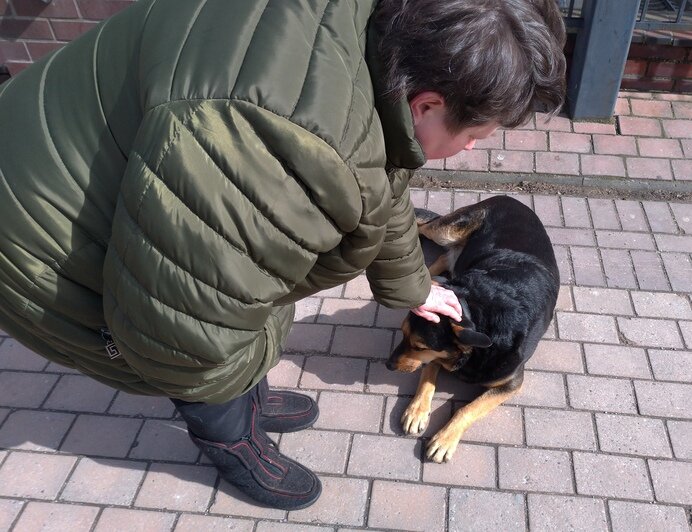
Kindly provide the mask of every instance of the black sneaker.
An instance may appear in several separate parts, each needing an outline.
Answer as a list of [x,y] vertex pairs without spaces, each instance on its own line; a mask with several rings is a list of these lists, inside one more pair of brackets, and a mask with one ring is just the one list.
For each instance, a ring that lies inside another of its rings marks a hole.
[[273,508],[285,510],[297,510],[312,505],[321,495],[321,484],[317,476],[299,463],[281,454],[262,428],[254,426],[257,418],[256,406],[253,401],[253,421],[250,435],[232,442],[214,442],[201,439],[188,431],[190,438],[214,464],[222,478],[239,489],[255,501]]
[[319,415],[318,406],[312,398],[306,395],[288,391],[270,390],[266,378],[258,383],[257,392],[259,397],[260,411],[259,421],[263,431],[281,433],[298,431],[313,426]]

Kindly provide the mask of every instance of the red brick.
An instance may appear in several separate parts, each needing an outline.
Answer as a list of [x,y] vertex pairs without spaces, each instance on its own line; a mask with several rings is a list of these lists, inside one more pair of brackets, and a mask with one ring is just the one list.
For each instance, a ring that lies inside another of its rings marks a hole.
[[658,460],[650,460],[649,463],[652,479],[657,500],[663,502],[688,505],[692,505],[692,463]]
[[94,459],[83,457],[73,472],[61,494],[61,500],[75,502],[109,505],[122,505],[127,506],[131,504],[145,474],[146,462],[103,459]]
[[586,176],[590,175],[601,176],[616,176],[625,177],[625,167],[622,158],[613,156],[603,155],[580,155],[581,161],[582,174]]
[[431,530],[444,530],[446,513],[445,502],[445,489],[441,487],[430,486],[415,484],[375,481],[373,484],[368,522],[368,527],[398,530],[408,530],[425,532]]
[[692,120],[662,120],[663,125],[666,135],[672,138],[692,138]]
[[[545,132],[537,131],[528,131],[514,130],[505,132],[505,146],[507,150],[534,151],[547,151],[547,137]],[[569,150],[561,150],[565,152]]]
[[603,501],[589,498],[583,498],[537,494],[528,494],[529,519],[533,530],[576,530],[603,531],[608,530],[606,515]]
[[632,43],[629,48],[628,57],[635,58],[680,60],[684,59],[686,53],[685,48],[667,45],[659,45],[648,43],[646,44]]
[[628,59],[626,62],[624,72],[625,75],[632,76],[643,77],[647,71],[648,62],[644,60]]
[[573,408],[618,413],[637,413],[634,396],[631,385],[628,380],[576,375],[567,375],[570,403]]
[[587,369],[590,374],[597,375],[607,375],[621,377],[651,379],[651,374],[644,349],[631,347],[593,344],[585,344],[584,347]]
[[105,1],[101,0],[77,0],[80,11],[85,19],[101,20],[110,17],[130,5],[133,0],[109,0]]
[[686,160],[680,160],[672,161],[673,172],[675,179],[680,180],[692,180],[692,161],[688,159]]
[[140,530],[150,532],[169,532],[172,528],[176,517],[176,513],[165,512],[137,510],[122,508],[105,508],[98,519],[97,524],[94,530],[97,532],[114,532],[122,530],[124,522],[129,530]]
[[620,133],[623,135],[648,136],[658,137],[661,136],[661,124],[659,120],[651,118],[627,117],[618,117],[618,121],[620,128]]
[[486,171],[488,171],[489,160],[489,152],[484,149],[477,148],[470,151],[463,151],[456,155],[445,160],[445,168],[449,170]]
[[563,175],[579,175],[580,171],[578,154],[570,153],[544,152],[536,152],[536,172],[541,173]]
[[631,99],[631,105],[632,115],[647,117],[662,118],[671,117],[673,116],[672,112],[671,103],[667,101]]
[[53,18],[63,19],[78,18],[79,16],[75,5],[74,0],[51,0],[51,3],[40,2],[36,0],[11,0],[17,16]]
[[649,504],[610,500],[608,503],[610,511],[613,532],[650,532],[655,530],[668,531],[678,530],[682,531],[688,528],[686,515],[684,508],[653,504]]
[[607,497],[647,500],[652,500],[652,491],[648,481],[645,463],[643,459],[575,452],[573,456],[577,488],[579,494]]
[[490,160],[490,169],[502,172],[533,172],[534,166],[534,158],[533,153],[520,151],[502,151],[492,150]]
[[573,130],[575,133],[596,134],[616,134],[616,131],[614,123],[590,122],[579,122],[575,121],[573,124]]
[[613,155],[637,155],[637,149],[635,139],[635,137],[629,136],[603,135],[593,135],[594,153],[598,154]]
[[680,143],[678,140],[672,139],[663,139],[641,138],[638,141],[640,155],[644,156],[655,157],[680,158],[683,156]]
[[621,88],[640,91],[646,90],[665,91],[671,91],[675,82],[671,79],[650,79],[652,78],[637,79],[625,78],[622,79]]
[[[526,531],[525,505],[523,496],[518,493],[511,493],[462,489],[451,489],[449,499],[449,530],[461,531],[472,530],[482,531],[487,530],[500,530],[518,532]],[[424,530],[434,530],[429,527]]]
[[687,419],[692,419],[692,413],[689,407],[692,402],[692,385],[684,383],[666,383],[651,381],[634,381],[634,385],[639,406],[639,411],[643,415]]
[[32,60],[36,61],[45,55],[64,46],[64,43],[52,42],[27,42],[26,44]]
[[0,38],[15,40],[21,38],[25,39],[52,40],[54,39],[50,26],[47,20],[39,19],[34,20],[30,19],[14,19],[8,18],[3,20],[0,26]]
[[51,20],[51,25],[55,34],[56,39],[60,41],[71,41],[88,31],[94,28],[97,24],[96,22],[59,20]]
[[651,77],[674,78],[692,78],[692,64],[688,63],[659,62],[657,63],[650,63],[647,72],[647,76]]
[[30,57],[24,42],[19,41],[15,42],[11,41],[0,41],[0,63],[4,63],[8,61],[30,61]]
[[678,92],[687,93],[692,93],[692,80],[684,80],[676,80],[674,84],[673,89]]
[[16,524],[15,530],[90,530],[100,510],[95,507],[39,502],[29,502]]
[[553,451],[549,450],[500,447],[498,457],[499,483],[500,489],[512,489],[524,491],[545,491],[559,493],[572,493],[572,479],[569,453],[562,451]]
[[627,175],[631,178],[665,180],[672,180],[671,162],[666,159],[638,158],[639,157],[626,157]]

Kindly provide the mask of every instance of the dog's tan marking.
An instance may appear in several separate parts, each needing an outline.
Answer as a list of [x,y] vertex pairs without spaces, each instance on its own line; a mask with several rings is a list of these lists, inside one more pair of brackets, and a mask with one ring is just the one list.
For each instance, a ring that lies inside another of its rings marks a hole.
[[517,392],[522,384],[515,384],[515,380],[501,386],[491,388],[467,405],[458,410],[447,424],[433,436],[427,447],[427,457],[437,463],[449,461],[452,457],[464,432],[476,421],[485,416]]
[[470,235],[480,227],[485,217],[485,210],[476,208],[475,206],[466,207],[459,209],[451,213],[434,219],[418,226],[419,233],[439,245],[446,247],[452,246],[456,247],[465,245],[466,241]]
[[437,258],[428,268],[431,276],[436,276],[441,274],[449,270],[449,266],[446,252]]
[[435,384],[440,367],[438,364],[430,364],[422,370],[417,389],[413,398],[402,416],[401,421],[403,429],[406,434],[417,434],[423,432],[427,427],[429,420],[432,400],[435,390]]

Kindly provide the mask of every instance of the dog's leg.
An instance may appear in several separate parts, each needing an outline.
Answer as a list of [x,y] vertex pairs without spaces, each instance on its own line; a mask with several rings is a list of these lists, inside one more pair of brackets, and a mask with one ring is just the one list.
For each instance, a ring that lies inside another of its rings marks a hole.
[[447,253],[444,253],[438,257],[428,268],[431,276],[437,276],[449,270],[448,257]]
[[514,394],[520,390],[523,379],[523,372],[504,384],[497,387],[490,388],[469,404],[459,409],[445,426],[433,436],[427,447],[427,457],[438,463],[449,461],[452,457],[464,432],[476,421],[484,417]]
[[403,415],[401,421],[403,429],[406,434],[417,434],[423,432],[426,428],[428,424],[431,410],[431,404],[435,389],[435,385],[440,366],[437,364],[432,363],[423,368],[415,395]]
[[455,246],[463,246],[470,235],[480,227],[485,217],[486,212],[484,208],[479,208],[475,205],[462,208],[449,214],[431,219],[429,221],[422,217],[417,218],[419,224],[418,227],[419,233],[439,245],[444,247]]

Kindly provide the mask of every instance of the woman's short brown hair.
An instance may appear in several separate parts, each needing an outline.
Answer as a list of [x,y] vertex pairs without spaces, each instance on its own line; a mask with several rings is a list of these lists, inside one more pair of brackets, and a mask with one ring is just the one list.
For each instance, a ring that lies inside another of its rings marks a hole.
[[449,112],[447,126],[453,133],[465,127],[494,121],[507,128],[516,127],[528,121],[538,102],[542,102],[547,113],[557,113],[564,102],[565,87],[564,26],[556,0],[380,0],[373,20],[380,37],[380,49],[385,67],[388,96],[397,99],[409,99],[421,92],[430,90],[442,94]]

